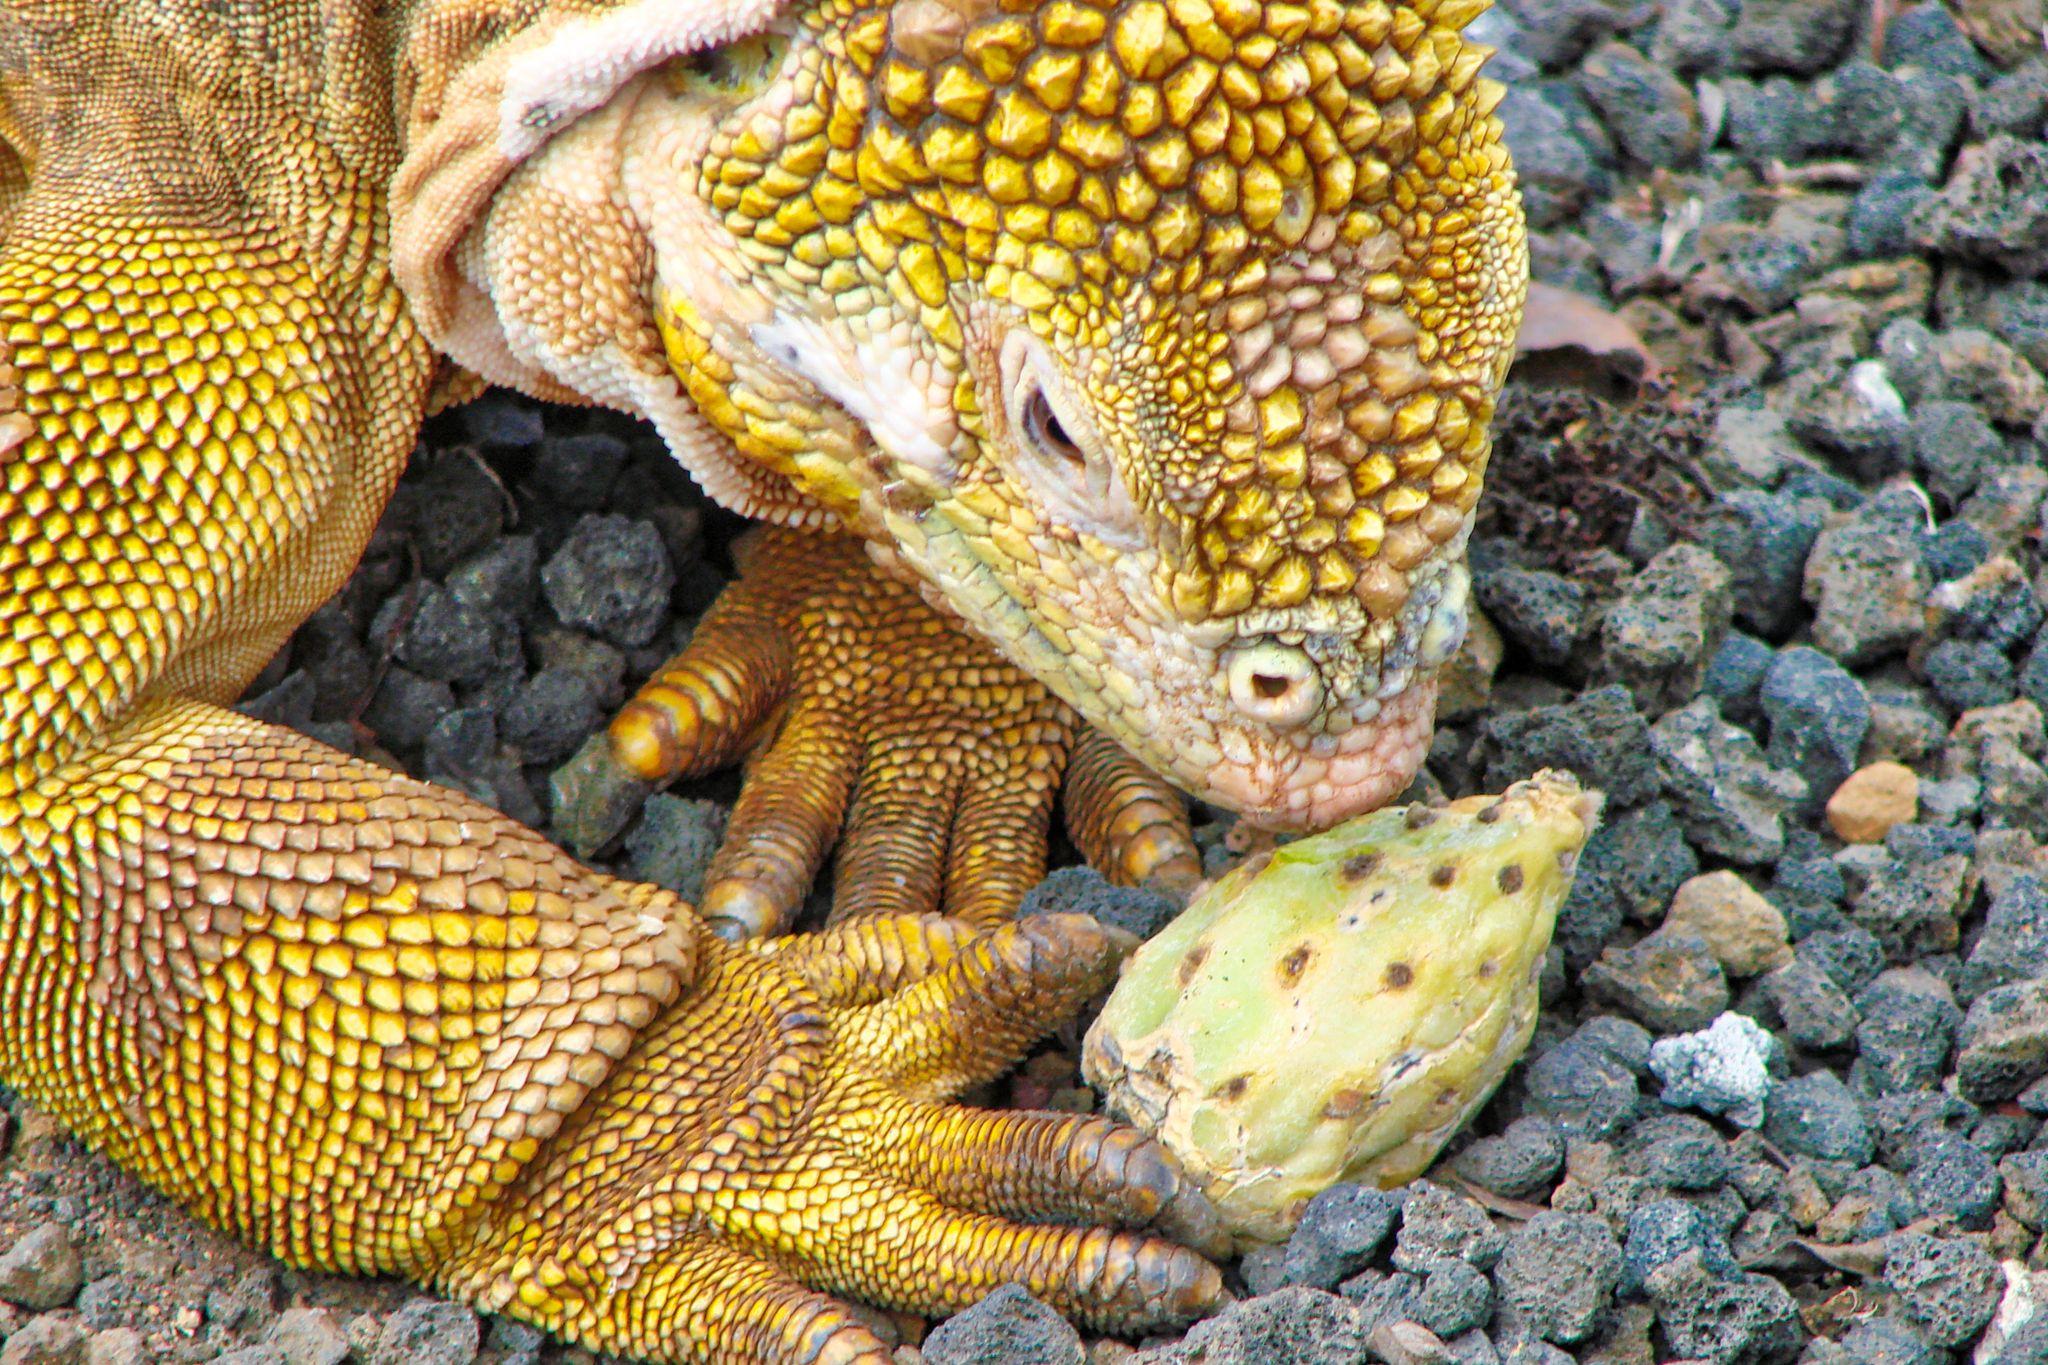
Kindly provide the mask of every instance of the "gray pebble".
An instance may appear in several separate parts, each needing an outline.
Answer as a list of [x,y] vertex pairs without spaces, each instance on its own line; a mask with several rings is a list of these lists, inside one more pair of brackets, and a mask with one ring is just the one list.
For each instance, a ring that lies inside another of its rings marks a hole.
[[74,1300],[84,1280],[81,1260],[65,1227],[55,1222],[34,1225],[0,1255],[0,1298],[23,1308],[38,1312],[62,1307]]
[[2048,1072],[2048,959],[2043,959],[2041,976],[1992,988],[1971,1004],[1958,1036],[1957,1086],[1962,1097],[1978,1104],[1991,1104],[2014,1098]]
[[1503,1305],[1546,1341],[1569,1344],[1585,1340],[1611,1299],[1621,1274],[1623,1253],[1604,1221],[1593,1215],[1548,1210],[1535,1216],[1510,1236],[1493,1276]]
[[342,1365],[349,1352],[348,1338],[332,1312],[324,1309],[290,1308],[280,1314],[268,1332],[267,1341],[280,1352],[286,1365]]
[[1022,1365],[1081,1365],[1085,1352],[1079,1335],[1060,1315],[1017,1284],[1005,1284],[973,1306],[941,1323],[927,1338],[921,1349],[930,1365],[974,1365],[988,1361],[1015,1361]]
[[74,1316],[61,1314],[44,1314],[33,1318],[6,1338],[5,1346],[0,1346],[0,1365],[81,1365],[86,1347],[88,1335]]
[[469,1365],[476,1358],[480,1343],[480,1325],[474,1312],[462,1304],[419,1297],[385,1320],[372,1348],[364,1356],[364,1365]]
[[1361,1306],[1336,1295],[1304,1287],[1292,1287],[1231,1304],[1218,1314],[1193,1325],[1182,1342],[1146,1356],[1147,1365],[1218,1365],[1222,1362],[1259,1362],[1263,1365],[1354,1365],[1365,1358],[1366,1340],[1370,1329]]
[[1609,947],[1581,976],[1581,986],[1591,999],[1617,1007],[1655,1033],[1666,1034],[1705,1028],[1726,1008],[1730,997],[1726,976],[1706,942],[1694,933],[1665,929],[1629,947]]
[[1996,1261],[1975,1242],[1962,1238],[1948,1239],[1908,1233],[1887,1242],[1884,1279],[1900,1297],[1905,1314],[1936,1345],[1963,1346],[1986,1325],[1997,1308],[2005,1283]]
[[1807,799],[1808,787],[1802,776],[1771,766],[1751,735],[1723,721],[1711,699],[1700,699],[1661,718],[1651,730],[1652,745],[1663,784],[1690,839],[1704,852],[1749,865],[1774,862],[1783,851],[1786,816]]

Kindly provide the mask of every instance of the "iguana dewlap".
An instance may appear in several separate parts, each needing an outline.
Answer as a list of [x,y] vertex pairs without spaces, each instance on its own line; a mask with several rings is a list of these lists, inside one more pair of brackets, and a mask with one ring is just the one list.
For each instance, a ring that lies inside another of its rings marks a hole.
[[[300,1264],[411,1276],[599,1348],[662,1359],[885,1360],[886,1346],[832,1294],[945,1313],[1010,1280],[1099,1326],[1135,1329],[1201,1312],[1219,1286],[1210,1216],[1157,1147],[1103,1120],[948,1107],[1106,982],[1121,946],[1084,919],[1005,920],[1041,869],[1056,794],[1083,851],[1122,877],[1188,867],[1187,825],[1166,779],[1277,824],[1321,824],[1397,792],[1427,746],[1435,669],[1463,631],[1462,549],[1522,295],[1521,227],[1480,50],[1458,36],[1482,1],[1186,0],[699,4],[644,0],[4,0],[0,12],[0,856],[0,1078],[199,1214]],[[836,842],[835,927],[821,934],[732,945],[671,895],[588,870],[496,811],[223,709],[353,566],[436,394],[437,352],[488,379],[646,414],[714,498],[772,524],[743,554],[741,580],[613,729],[622,759],[653,777],[755,757],[702,909],[727,932],[780,928]]]

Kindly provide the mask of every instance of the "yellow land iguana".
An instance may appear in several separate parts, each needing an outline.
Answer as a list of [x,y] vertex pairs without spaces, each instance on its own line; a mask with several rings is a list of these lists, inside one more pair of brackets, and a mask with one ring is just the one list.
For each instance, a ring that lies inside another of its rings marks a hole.
[[[943,1313],[1013,1280],[1088,1323],[1129,1330],[1189,1317],[1219,1298],[1207,1211],[1155,1146],[1101,1119],[950,1108],[1110,977],[1121,945],[1084,918],[1005,920],[1043,865],[1047,814],[1064,776],[1078,842],[1117,876],[1188,870],[1188,829],[1164,780],[1279,823],[1323,824],[1397,792],[1427,744],[1436,665],[1462,633],[1462,550],[1523,289],[1520,222],[1480,49],[1458,37],[1484,0],[607,0],[0,0],[0,525],[0,1078],[200,1215],[299,1264],[409,1276],[600,1349],[664,1359],[883,1361],[884,1344],[832,1294]],[[592,871],[480,804],[223,709],[353,565],[444,376],[439,356],[489,380],[644,413],[715,499],[767,522],[726,601],[614,728],[621,758],[651,776],[757,756],[703,908]],[[728,942],[781,927],[834,839],[841,849],[836,924],[817,935]]]

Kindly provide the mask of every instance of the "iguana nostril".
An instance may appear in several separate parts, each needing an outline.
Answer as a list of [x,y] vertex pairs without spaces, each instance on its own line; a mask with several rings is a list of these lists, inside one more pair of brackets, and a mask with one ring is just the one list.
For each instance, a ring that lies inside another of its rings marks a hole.
[[1325,692],[1318,667],[1303,649],[1268,640],[1238,646],[1228,655],[1227,676],[1233,704],[1247,716],[1277,727],[1294,728],[1306,724],[1320,712]]

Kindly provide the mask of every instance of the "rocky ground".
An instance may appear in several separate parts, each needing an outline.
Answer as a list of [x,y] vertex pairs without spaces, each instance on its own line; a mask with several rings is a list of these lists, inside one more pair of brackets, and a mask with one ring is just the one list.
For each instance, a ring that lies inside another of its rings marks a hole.
[[[1242,1302],[1175,1343],[1086,1342],[1016,1290],[905,1346],[905,1361],[1228,1361],[1882,1363],[2048,1361],[2048,1210],[2048,644],[2042,641],[2048,464],[2048,82],[2035,7],[1907,8],[1840,0],[1510,0],[1486,18],[1533,223],[1536,275],[1610,304],[1643,336],[1669,383],[1620,408],[1526,375],[1505,406],[1491,511],[1472,547],[1482,622],[1416,797],[1494,789],[1543,765],[1568,766],[1608,793],[1608,817],[1561,919],[1530,1056],[1428,1182],[1390,1193],[1346,1187],[1319,1199],[1292,1242],[1239,1265]],[[675,649],[719,588],[736,522],[702,503],[648,432],[614,419],[493,397],[435,421],[359,573],[253,688],[248,710],[473,792],[547,830],[553,776],[640,678]],[[0,1364],[231,1360],[247,1365],[498,1365],[588,1358],[404,1287],[287,1272],[202,1230],[9,1099],[0,1108]],[[691,893],[735,788],[730,775],[652,798],[603,861]],[[1015,1103],[1087,1107],[1070,1051],[1051,1047],[1008,1084]],[[1045,894],[1106,906],[1092,873],[1066,871]],[[1158,904],[1122,896],[1118,914],[1157,917]]]

